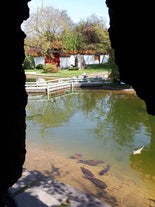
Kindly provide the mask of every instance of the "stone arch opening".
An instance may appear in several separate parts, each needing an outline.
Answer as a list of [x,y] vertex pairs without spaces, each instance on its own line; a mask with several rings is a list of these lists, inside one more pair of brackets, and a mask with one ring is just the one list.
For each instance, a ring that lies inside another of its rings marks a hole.
[[[26,127],[25,120],[25,110],[27,102],[27,95],[25,89],[25,76],[22,64],[25,56],[24,51],[24,41],[25,35],[21,29],[21,23],[29,17],[29,13],[28,0],[17,0],[8,2],[4,0],[3,4],[5,9],[5,13],[1,14],[1,19],[5,19],[5,23],[6,27],[1,31],[3,43],[1,46],[1,61],[4,65],[1,71],[1,76],[8,80],[6,87],[1,81],[1,95],[2,97],[1,104],[3,112],[1,115],[2,120],[1,125],[0,155],[1,170],[0,171],[0,206],[4,207],[7,197],[8,188],[14,184],[21,177],[23,164],[25,159],[26,150],[25,137],[25,131]],[[135,2],[130,0],[125,2],[113,0],[106,0],[106,3],[109,9],[110,23],[109,33],[112,46],[115,52],[115,58],[119,68],[122,81],[132,85],[140,99],[141,98],[146,104],[146,109],[149,115],[155,115],[155,106],[154,79],[154,55],[150,48],[151,48],[154,42],[154,34],[153,30],[154,20],[154,12],[150,11],[153,5],[148,5],[145,1],[134,7]],[[144,59],[144,54],[147,54],[148,60]],[[147,28],[144,24],[148,24]]]

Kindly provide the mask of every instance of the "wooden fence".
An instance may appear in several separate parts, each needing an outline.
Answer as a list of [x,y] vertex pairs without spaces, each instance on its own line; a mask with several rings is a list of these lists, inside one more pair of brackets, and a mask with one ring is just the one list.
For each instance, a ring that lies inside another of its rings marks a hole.
[[27,93],[46,93],[49,98],[50,93],[52,93],[55,91],[69,89],[73,90],[75,86],[76,87],[99,87],[103,86],[104,80],[105,79],[99,78],[61,78],[47,81],[41,78],[38,78],[38,80],[34,82],[26,82],[25,86]]

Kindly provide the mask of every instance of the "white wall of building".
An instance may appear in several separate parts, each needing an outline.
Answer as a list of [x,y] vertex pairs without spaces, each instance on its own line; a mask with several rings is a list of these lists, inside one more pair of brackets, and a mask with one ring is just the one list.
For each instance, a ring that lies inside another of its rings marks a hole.
[[[100,55],[100,63],[99,61],[94,59],[94,55],[84,55],[84,57],[86,65],[93,64],[105,63],[108,62],[109,56],[110,55]],[[61,68],[65,68],[69,67],[73,65],[75,65],[75,56],[71,55],[70,57],[60,57],[60,64]]]
[[[69,57],[60,57],[60,66],[63,70],[64,67],[64,69],[75,65],[75,57],[76,56],[72,55]],[[84,58],[86,65],[93,64],[99,64],[99,61],[94,59],[94,55],[84,55]],[[44,57],[34,57],[35,66],[39,65],[37,64],[41,64],[45,65],[45,61]],[[110,55],[100,55],[100,63],[104,63],[108,62],[109,56]]]
[[35,66],[39,65],[40,64],[45,65],[45,58],[43,57],[34,57]]

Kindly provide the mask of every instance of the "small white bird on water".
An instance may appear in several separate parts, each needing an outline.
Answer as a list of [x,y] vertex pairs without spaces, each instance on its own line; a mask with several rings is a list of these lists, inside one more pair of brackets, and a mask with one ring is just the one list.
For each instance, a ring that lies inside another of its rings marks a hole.
[[142,147],[138,149],[133,151],[133,154],[140,154],[144,147],[144,144]]

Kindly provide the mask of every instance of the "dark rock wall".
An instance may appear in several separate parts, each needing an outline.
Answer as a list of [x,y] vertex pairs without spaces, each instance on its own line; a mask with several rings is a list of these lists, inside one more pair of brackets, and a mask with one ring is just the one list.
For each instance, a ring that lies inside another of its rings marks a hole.
[[155,108],[154,75],[154,69],[155,71],[154,62],[154,53],[152,49],[154,42],[154,31],[153,27],[154,23],[154,11],[152,12],[153,7],[154,9],[152,2],[151,4],[144,1],[138,1],[138,2],[131,0],[122,1],[118,0],[106,0],[107,7],[109,8],[110,25],[109,30],[109,34],[111,42],[111,45],[114,50],[115,54],[115,61],[119,68],[121,80],[126,83],[132,85],[136,92],[138,97],[142,99],[146,104],[146,108],[147,112],[151,115],[155,115]]
[[29,17],[29,11],[27,3],[27,0],[20,0],[12,1],[5,1],[3,5],[4,10],[3,15],[1,14],[1,55],[1,80],[0,84],[1,92],[1,128],[0,151],[0,206],[2,206],[3,194],[7,189],[15,183],[21,177],[22,169],[23,164],[25,160],[26,148],[25,144],[26,130],[26,126],[25,121],[26,113],[25,109],[27,102],[27,94],[25,90],[25,76],[24,71],[22,67],[22,63],[25,57],[24,52],[24,41],[25,35],[21,29],[21,23]]

